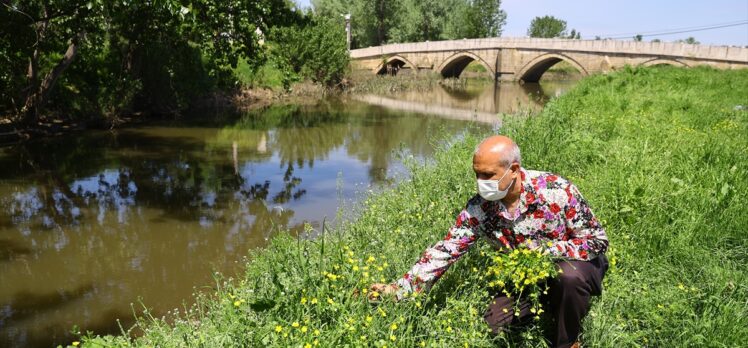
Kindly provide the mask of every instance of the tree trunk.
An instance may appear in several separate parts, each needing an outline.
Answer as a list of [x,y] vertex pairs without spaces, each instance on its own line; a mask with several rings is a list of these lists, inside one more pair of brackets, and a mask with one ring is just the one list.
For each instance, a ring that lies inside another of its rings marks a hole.
[[[19,123],[29,125],[36,122],[40,111],[44,106],[48,100],[51,91],[57,81],[62,74],[70,65],[74,60],[78,53],[80,41],[83,37],[83,33],[78,33],[72,40],[60,62],[47,74],[41,82],[36,90],[32,90],[26,99],[24,106],[16,120]],[[37,72],[30,72],[34,77]]]

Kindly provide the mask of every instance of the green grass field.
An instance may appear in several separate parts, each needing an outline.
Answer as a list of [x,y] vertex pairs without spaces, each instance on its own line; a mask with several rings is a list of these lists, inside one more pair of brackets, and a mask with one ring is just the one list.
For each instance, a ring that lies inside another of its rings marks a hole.
[[[608,254],[612,267],[606,277],[603,297],[596,299],[584,324],[583,343],[586,347],[738,347],[748,342],[748,214],[745,207],[748,195],[748,70],[720,71],[704,68],[683,68],[627,69],[612,74],[588,77],[569,93],[550,102],[539,116],[520,119],[506,118],[502,132],[513,137],[522,148],[525,168],[553,171],[567,177],[579,187],[606,228],[612,245]],[[81,337],[83,346],[296,347],[495,347],[543,347],[543,320],[512,334],[491,338],[481,318],[487,302],[485,269],[490,251],[483,242],[450,269],[429,294],[398,303],[386,300],[375,306],[351,293],[373,282],[391,281],[402,275],[417,259],[424,248],[441,239],[475,188],[471,165],[472,149],[484,134],[474,134],[458,140],[449,139],[428,165],[413,164],[413,177],[392,190],[372,195],[362,204],[360,217],[312,241],[301,241],[284,233],[273,239],[269,247],[252,254],[240,279],[217,279],[215,292],[198,296],[196,306],[167,321],[143,316],[137,327],[144,335],[134,340],[123,337]]]

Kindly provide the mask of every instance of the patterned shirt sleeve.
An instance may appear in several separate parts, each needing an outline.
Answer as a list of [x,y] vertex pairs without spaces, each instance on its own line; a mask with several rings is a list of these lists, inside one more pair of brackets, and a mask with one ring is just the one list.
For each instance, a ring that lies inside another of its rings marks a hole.
[[450,229],[446,237],[425,251],[419,261],[401,278],[395,283],[398,287],[397,298],[401,299],[410,293],[428,291],[449,267],[460,257],[466,253],[479,237],[479,219],[468,212],[471,210],[470,205],[459,214],[456,222]]
[[575,185],[569,183],[565,188],[567,199],[567,203],[564,208],[565,220],[565,234],[563,238],[554,242],[550,249],[551,254],[569,259],[584,260],[589,260],[598,254],[605,252],[608,246],[608,239],[604,230],[599,222],[592,212],[587,202],[583,197]]

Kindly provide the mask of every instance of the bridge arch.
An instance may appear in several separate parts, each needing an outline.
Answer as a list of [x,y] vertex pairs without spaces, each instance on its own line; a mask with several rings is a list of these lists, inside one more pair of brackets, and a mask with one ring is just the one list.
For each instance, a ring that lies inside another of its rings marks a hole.
[[543,74],[551,67],[561,61],[565,61],[577,69],[583,76],[587,76],[589,74],[584,67],[573,59],[565,55],[556,53],[545,53],[533,59],[522,67],[516,74],[519,81],[528,82],[538,82]]
[[406,58],[399,55],[394,55],[382,61],[377,67],[373,69],[373,72],[378,75],[382,75],[386,74],[395,75],[400,69],[407,68],[417,72],[417,67],[411,62]]
[[484,60],[479,56],[473,53],[465,51],[462,51],[454,54],[443,61],[436,70],[438,72],[445,78],[455,77],[459,77],[465,67],[473,61],[477,61],[479,63],[490,73],[493,79],[495,75],[494,69]]
[[674,59],[662,58],[657,58],[638,64],[641,66],[647,67],[659,65],[669,65],[679,67],[689,67],[688,65],[684,63]]

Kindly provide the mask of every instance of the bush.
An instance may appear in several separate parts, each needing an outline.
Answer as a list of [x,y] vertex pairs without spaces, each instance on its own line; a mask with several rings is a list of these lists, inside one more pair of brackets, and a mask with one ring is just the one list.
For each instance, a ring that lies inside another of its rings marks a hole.
[[283,84],[286,88],[298,77],[307,78],[317,83],[323,84],[329,87],[338,84],[342,79],[347,71],[349,63],[349,58],[343,24],[324,18],[318,17],[310,20],[306,23],[287,27],[279,27],[272,30],[270,36],[271,42],[271,52],[272,58],[281,71],[286,73]]

